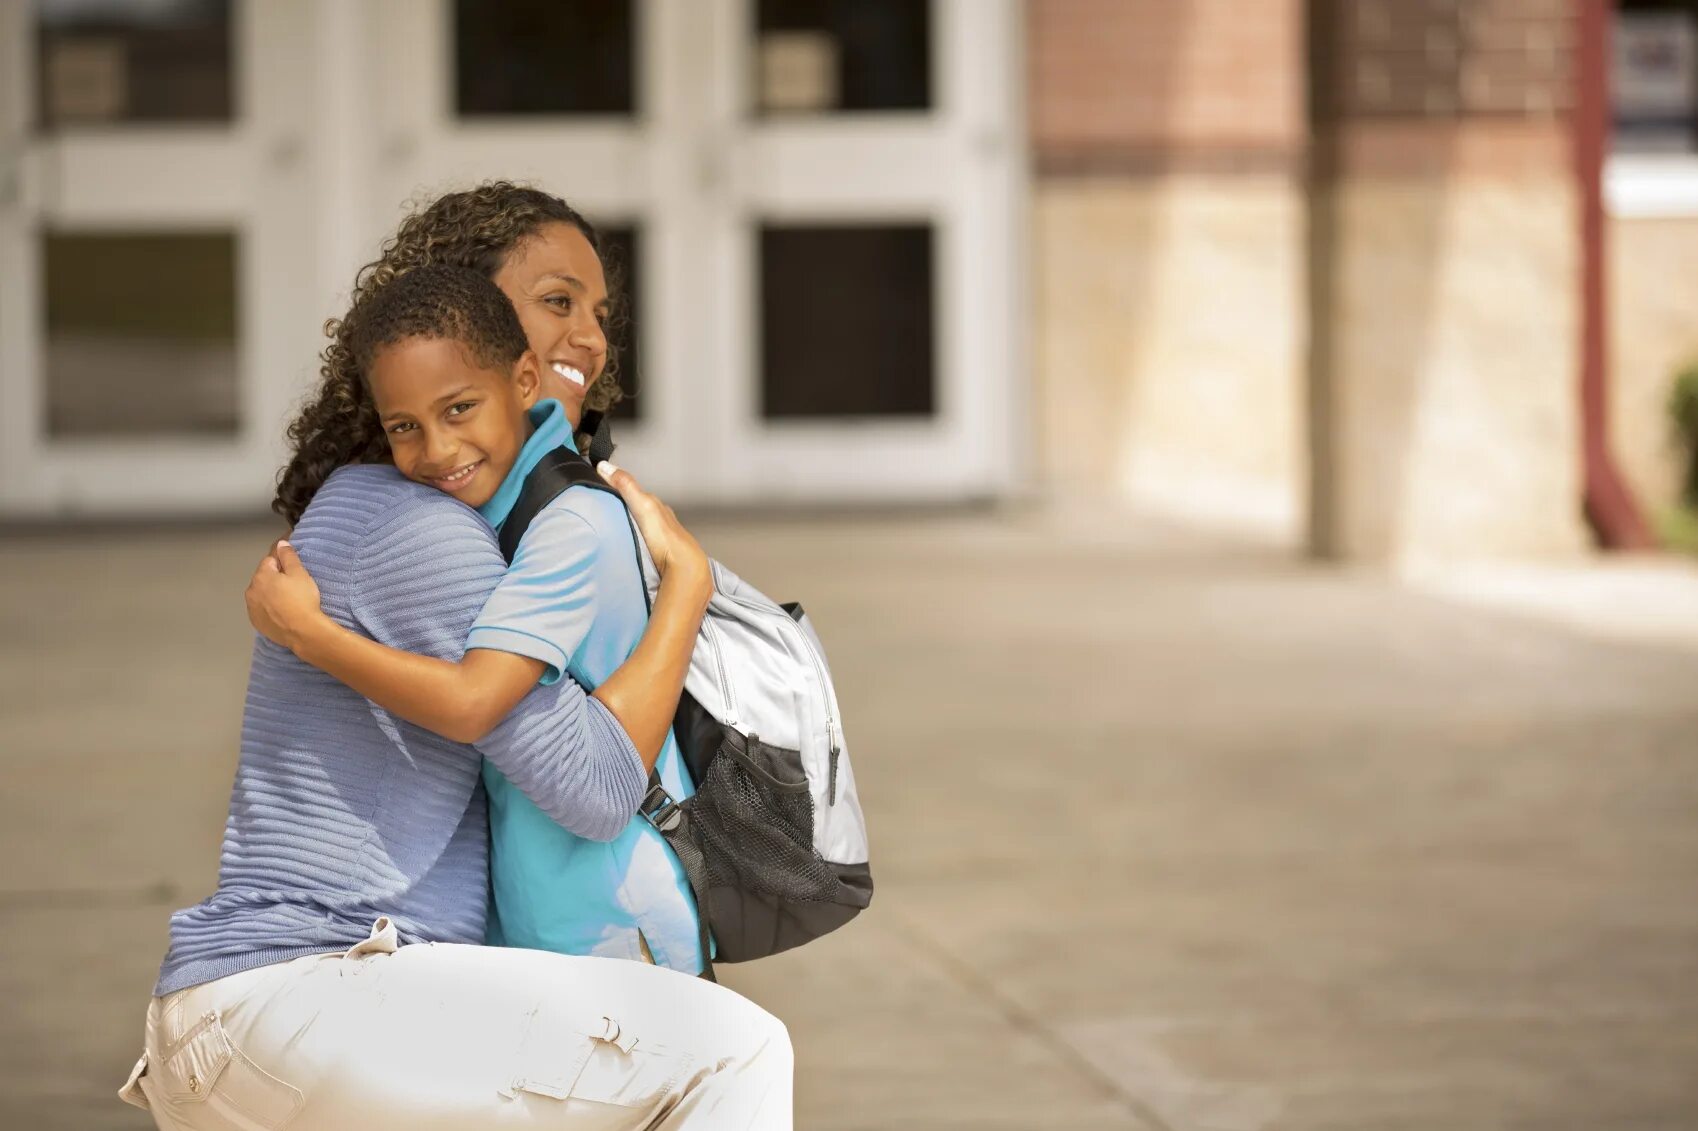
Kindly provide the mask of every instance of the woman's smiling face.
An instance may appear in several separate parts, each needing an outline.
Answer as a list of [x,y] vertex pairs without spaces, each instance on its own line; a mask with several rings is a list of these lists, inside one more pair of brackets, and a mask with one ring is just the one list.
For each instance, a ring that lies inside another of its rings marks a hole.
[[586,391],[605,369],[607,350],[605,326],[610,304],[604,270],[595,250],[577,226],[565,222],[549,224],[512,251],[492,279],[513,303],[531,348],[541,363],[543,385],[539,396],[560,400],[574,429],[581,420]]

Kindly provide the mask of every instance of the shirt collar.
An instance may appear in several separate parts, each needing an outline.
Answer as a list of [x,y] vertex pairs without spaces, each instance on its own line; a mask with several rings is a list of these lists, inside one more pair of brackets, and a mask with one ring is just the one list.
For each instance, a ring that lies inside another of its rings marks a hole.
[[558,400],[547,398],[533,407],[526,413],[533,430],[501,485],[490,499],[477,509],[491,526],[499,529],[517,501],[527,475],[546,454],[562,446],[575,446],[571,427]]

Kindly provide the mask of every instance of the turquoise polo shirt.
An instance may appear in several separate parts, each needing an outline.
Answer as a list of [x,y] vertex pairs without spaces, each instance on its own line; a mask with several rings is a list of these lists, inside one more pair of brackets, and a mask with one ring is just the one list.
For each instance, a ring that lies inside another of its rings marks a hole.
[[[702,969],[696,906],[682,866],[662,836],[638,814],[611,843],[587,840],[561,828],[487,760],[482,770],[489,798],[491,906],[489,943],[572,954],[641,959],[645,940],[657,964],[695,975]],[[598,687],[631,655],[647,626],[648,608],[636,548],[624,505],[616,495],[591,489],[566,489],[531,521],[507,572],[489,598],[468,637],[466,648],[487,648],[528,656],[546,664],[545,684],[568,675],[589,690]],[[574,440],[560,402],[548,399],[530,411],[534,430],[497,493],[479,511],[498,530],[516,502],[525,477],[545,454]],[[655,766],[671,796],[683,800],[695,791],[670,732]]]

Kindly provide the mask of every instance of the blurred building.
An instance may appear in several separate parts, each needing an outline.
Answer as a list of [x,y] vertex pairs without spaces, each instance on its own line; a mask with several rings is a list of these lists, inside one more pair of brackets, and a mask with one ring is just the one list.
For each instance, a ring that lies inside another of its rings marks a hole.
[[[1585,508],[1615,541],[1634,541],[1636,513],[1673,495],[1677,472],[1661,408],[1673,367],[1697,346],[1698,194],[1698,1],[1508,0],[168,0],[17,0],[0,7],[0,387],[0,509],[9,514],[223,512],[263,506],[280,456],[281,423],[312,380],[320,329],[408,200],[495,175],[532,180],[568,198],[607,227],[635,314],[623,380],[636,390],[620,429],[624,460],[677,502],[965,500],[1057,489],[1124,496],[1186,515],[1261,527],[1328,554],[1368,560],[1567,553],[1591,544]],[[1616,153],[1599,150],[1613,118]]]
[[[1042,0],[1029,6],[1038,350],[1046,475],[1055,481],[1106,484],[1159,505],[1298,534],[1319,551],[1369,560],[1560,554],[1591,544],[1583,515],[1588,500],[1617,542],[1637,540],[1627,489],[1643,509],[1672,499],[1679,470],[1663,409],[1675,367],[1698,348],[1698,234],[1698,4],[1574,0],[1189,0]],[[1589,160],[1613,118],[1615,152]],[[1583,412],[1584,380],[1605,392]]]

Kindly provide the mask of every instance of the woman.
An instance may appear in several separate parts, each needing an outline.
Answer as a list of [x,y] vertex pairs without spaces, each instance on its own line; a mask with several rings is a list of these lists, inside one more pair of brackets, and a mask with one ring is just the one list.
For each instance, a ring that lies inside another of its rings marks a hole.
[[[504,1122],[556,1127],[789,1127],[791,1058],[781,1024],[726,989],[636,963],[479,946],[487,903],[487,815],[479,774],[480,752],[528,805],[590,844],[623,834],[647,783],[642,769],[660,750],[635,748],[622,713],[669,714],[711,585],[704,554],[668,511],[621,472],[613,477],[663,572],[662,596],[639,644],[591,697],[572,679],[537,688],[474,750],[401,722],[268,642],[256,644],[217,893],[172,918],[171,941],[148,1016],[145,1050],[121,1095],[150,1110],[160,1128],[460,1128]],[[380,466],[337,466],[372,457],[359,390],[342,385],[347,327],[333,325],[322,392],[293,431],[299,451],[284,477],[278,507],[296,524],[291,548],[267,559],[269,571],[314,570],[325,609],[345,625],[385,644],[429,656],[452,657],[506,570],[488,526],[462,504]],[[560,336],[589,388],[605,369],[605,337],[572,324]],[[410,221],[379,264],[361,275],[361,295],[395,272],[387,257],[431,233]]]
[[[615,312],[594,227],[563,201],[537,189],[492,182],[445,195],[403,221],[395,236],[355,282],[355,308],[399,274],[426,264],[472,268],[493,281],[513,304],[528,343],[544,370],[540,399],[559,401],[564,419],[552,425],[569,437],[588,409],[605,410],[620,398],[606,330]],[[491,809],[492,942],[535,949],[651,961],[690,974],[709,972],[711,956],[702,954],[697,910],[682,866],[657,830],[638,817],[608,843],[591,842],[550,819],[491,763],[484,774]],[[583,589],[555,591],[556,604],[577,606],[569,618],[545,617],[546,629],[525,612],[536,602],[507,600],[509,591],[527,596],[565,584],[554,561],[541,560],[535,577],[521,576],[527,562],[516,558],[514,583],[498,589],[490,608],[514,611],[493,625],[480,618],[470,644],[525,654],[594,688],[632,651],[646,619],[635,551],[622,514],[588,515],[592,544],[560,543],[559,555],[593,559],[601,577],[590,608]],[[292,522],[325,475],[342,463],[387,461],[388,439],[357,365],[352,325],[332,323],[319,395],[289,430],[299,452],[283,475],[274,507]],[[695,790],[669,732],[654,766],[670,796],[683,800]],[[655,701],[672,711],[677,691]]]

